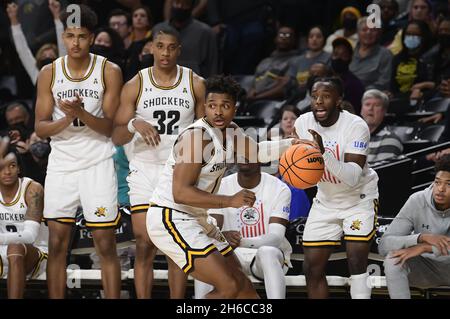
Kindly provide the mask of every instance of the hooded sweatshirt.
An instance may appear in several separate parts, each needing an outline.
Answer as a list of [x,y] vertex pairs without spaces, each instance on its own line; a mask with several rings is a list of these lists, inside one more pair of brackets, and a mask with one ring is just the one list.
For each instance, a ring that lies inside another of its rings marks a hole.
[[[432,194],[433,184],[426,189],[412,194],[389,226],[381,239],[378,247],[380,255],[386,256],[389,252],[414,246],[418,244],[418,239],[420,234],[430,234],[450,236],[450,208],[444,211],[438,210],[435,206]],[[433,254],[429,253],[421,255],[426,257],[450,264],[450,256],[441,256],[437,248],[433,246]]]

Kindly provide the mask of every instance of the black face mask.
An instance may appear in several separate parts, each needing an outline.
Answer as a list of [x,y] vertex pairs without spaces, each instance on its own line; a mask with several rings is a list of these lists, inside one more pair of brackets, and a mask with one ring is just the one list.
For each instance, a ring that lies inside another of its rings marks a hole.
[[45,142],[41,141],[39,141],[31,145],[29,149],[30,153],[40,160],[45,159],[49,156],[51,148],[49,144]]
[[93,45],[90,50],[91,52],[91,53],[105,57],[109,59],[110,59],[111,55],[111,49],[112,48],[101,45]]
[[152,54],[146,54],[141,56],[141,60],[140,65],[141,69],[147,68],[153,66],[154,60],[154,58]]
[[449,48],[450,46],[450,35],[444,34],[440,35],[438,37],[439,44],[441,48]]
[[350,64],[342,59],[338,58],[339,59],[331,59],[331,66],[334,71],[339,74],[341,74],[347,72]]
[[50,64],[55,60],[51,58],[46,58],[38,61],[37,61],[36,65],[39,70],[41,70],[45,65]]
[[191,16],[191,10],[189,9],[173,8],[172,6],[171,13],[171,18],[176,21],[180,22],[184,22],[188,20]]
[[352,30],[356,29],[357,25],[357,21],[356,19],[352,19],[347,18],[343,19],[343,28],[347,30]]

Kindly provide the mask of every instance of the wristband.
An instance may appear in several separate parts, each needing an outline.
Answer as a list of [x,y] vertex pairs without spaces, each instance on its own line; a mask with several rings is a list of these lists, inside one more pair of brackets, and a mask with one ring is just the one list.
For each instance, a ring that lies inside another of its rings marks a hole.
[[127,127],[128,131],[132,134],[134,134],[136,131],[136,129],[133,124],[133,121],[137,119],[135,118],[133,118],[128,122]]

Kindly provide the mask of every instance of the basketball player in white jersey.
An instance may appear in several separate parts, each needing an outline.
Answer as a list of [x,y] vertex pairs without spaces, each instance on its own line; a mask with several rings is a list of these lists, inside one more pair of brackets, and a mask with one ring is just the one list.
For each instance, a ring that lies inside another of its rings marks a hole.
[[[132,79],[124,85],[121,96],[121,103],[115,119],[115,126],[112,138],[113,142],[118,145],[124,145],[133,139],[131,147],[132,153],[130,160],[130,173],[127,179],[129,184],[133,229],[136,241],[136,257],[134,267],[134,279],[137,298],[150,298],[153,278],[153,260],[157,250],[150,240],[146,228],[146,217],[150,198],[179,131],[192,124],[195,118],[200,118],[204,116],[204,80],[190,69],[177,65],[177,59],[181,49],[178,31],[169,28],[158,31],[151,43],[150,50],[154,57],[154,66],[142,70]],[[186,277],[178,267],[168,259],[169,271],[169,282],[171,298],[184,298]]]
[[70,237],[78,205],[82,206],[86,224],[92,231],[96,252],[100,258],[103,288],[106,298],[118,298],[120,291],[120,266],[116,251],[115,230],[120,218],[117,206],[117,183],[113,160],[114,146],[110,138],[113,126],[113,119],[118,106],[122,80],[120,68],[103,57],[88,53],[94,38],[93,30],[96,24],[96,14],[89,8],[80,4],[80,26],[70,24],[66,14],[62,20],[64,27],[63,39],[68,55],[59,58],[50,65],[43,68],[39,75],[37,97],[35,130],[37,135],[43,138],[51,137],[51,152],[49,158],[45,188],[44,218],[48,221],[49,231],[49,255],[47,271],[47,278],[50,298],[64,298],[66,281],[66,258]]
[[[239,163],[238,172],[224,178],[221,183],[218,194],[230,196],[246,188],[255,193],[256,199],[254,205],[237,208],[212,209],[208,211],[209,215],[217,220],[218,225],[227,240],[233,248],[246,275],[252,275],[265,283],[267,299],[284,299],[286,291],[285,276],[290,266],[290,256],[293,249],[285,237],[286,228],[288,224],[291,195],[290,189],[279,179],[261,171],[260,163]],[[201,299],[212,287],[195,280],[195,299]]]
[[207,294],[206,298],[258,298],[257,294],[246,276],[239,268],[239,263],[231,248],[217,227],[208,218],[207,209],[231,207],[253,206],[256,198],[252,191],[244,189],[230,196],[224,195],[216,195],[228,162],[233,160],[235,153],[251,161],[267,162],[279,158],[280,154],[296,141],[292,139],[274,142],[263,142],[258,144],[244,134],[232,120],[236,111],[236,102],[240,87],[231,77],[215,76],[206,81],[206,90],[205,117],[198,120],[180,133],[170,154],[151,199],[151,205],[147,214],[147,228],[150,238],[157,247],[187,273],[191,274],[196,279],[211,285],[216,289]]
[[328,298],[328,290],[325,272],[327,262],[335,246],[340,245],[342,235],[346,243],[347,258],[351,283],[351,298],[368,299],[371,294],[371,287],[368,283],[367,263],[370,245],[376,230],[376,214],[378,206],[378,176],[366,163],[370,134],[367,124],[359,117],[341,109],[343,91],[341,81],[335,78],[318,79],[312,89],[312,111],[302,115],[296,120],[295,129],[299,139],[310,139],[312,135],[316,145],[324,156],[325,172],[318,185],[318,190],[308,217],[303,236],[303,245],[305,253],[304,270],[307,283],[308,297],[313,298]]
[[14,154],[0,170],[0,278],[7,278],[7,284],[8,298],[23,298],[26,278],[35,278],[45,272],[47,257],[48,235],[47,227],[41,224],[43,215],[44,193],[43,186],[29,178],[20,177],[20,168],[17,158]]

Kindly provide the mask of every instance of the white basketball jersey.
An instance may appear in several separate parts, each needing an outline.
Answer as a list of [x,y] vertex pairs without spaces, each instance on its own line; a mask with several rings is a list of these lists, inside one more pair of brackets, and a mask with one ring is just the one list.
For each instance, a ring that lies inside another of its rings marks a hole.
[[[304,113],[296,120],[295,125],[296,132],[300,139],[312,140],[312,136],[307,129],[313,129],[321,135],[323,142],[326,151],[332,153],[334,157],[343,162],[345,153],[358,154],[367,156],[370,137],[369,129],[365,121],[359,117],[346,111],[341,111],[336,123],[329,127],[323,127],[316,121],[312,112]],[[318,185],[317,199],[324,205],[330,208],[337,208],[342,209],[351,207],[357,204],[363,199],[373,199],[378,198],[378,176],[374,170],[369,168],[366,161],[359,183],[355,186],[351,187],[345,184],[325,168],[324,174]]]
[[[51,152],[49,157],[48,170],[56,172],[64,172],[75,171],[87,168],[113,156],[114,152],[114,148],[111,139],[94,131],[78,119],[75,119],[72,124],[61,132],[51,137]],[[71,77],[69,69],[67,65],[67,56],[61,57],[54,61],[52,65],[53,70],[52,89],[53,96],[56,104],[59,99],[64,100],[71,100],[75,98],[75,94],[78,94],[82,99],[83,106],[86,111],[97,117],[103,117],[103,113],[102,106],[105,87],[104,80],[104,70],[106,62],[106,58],[94,54],[90,54],[91,61],[84,77],[80,79],[75,79]],[[52,117],[55,121],[66,116],[57,105],[55,105]]]
[[[223,232],[232,230],[240,232],[243,238],[255,237],[267,234],[269,226],[269,218],[276,217],[289,220],[289,216],[291,197],[291,192],[288,186],[277,178],[263,172],[262,171],[260,183],[254,188],[249,190],[255,193],[256,201],[252,207],[246,206],[239,208],[234,208],[230,207],[222,209],[212,209],[208,210],[208,214],[218,214],[224,216],[224,223],[222,228]],[[238,174],[236,173],[226,177],[222,181],[218,194],[223,195],[231,196],[244,189],[239,185],[238,178]],[[279,248],[282,250],[287,260],[292,252],[292,248],[287,239],[285,237]]]
[[156,128],[161,138],[161,142],[157,147],[153,147],[146,144],[138,132],[134,141],[134,154],[132,160],[143,162],[148,162],[154,164],[164,164],[168,158],[174,142],[181,131],[191,124],[192,124],[195,118],[195,106],[196,102],[193,87],[193,72],[191,69],[177,65],[177,75],[174,84],[168,87],[158,85],[153,75],[153,67],[144,69],[139,72],[140,84],[140,91],[136,105],[136,117],[143,119],[152,125]]
[[[28,187],[33,181],[32,179],[24,177],[19,179],[19,188],[13,200],[9,203],[5,202],[1,193],[0,194],[0,233],[23,231],[26,212],[28,206],[26,202],[25,197]],[[34,243],[35,246],[48,246],[48,227],[41,223],[40,231]]]
[[[189,126],[184,131],[179,134],[181,135],[188,130],[196,128],[206,132],[208,136],[212,138],[213,154],[209,161],[202,166],[196,186],[199,189],[214,194],[218,191],[223,176],[226,170],[226,163],[233,159],[233,147],[232,142],[227,144],[227,150],[223,146],[222,138],[218,133],[219,130],[214,128],[203,118],[198,120]],[[175,163],[173,148],[161,174],[154,192],[151,198],[151,202],[161,206],[167,207],[196,216],[207,216],[207,210],[202,208],[194,207],[186,205],[177,204],[174,202],[172,190],[173,178],[173,171]],[[200,160],[203,154],[198,154]]]

